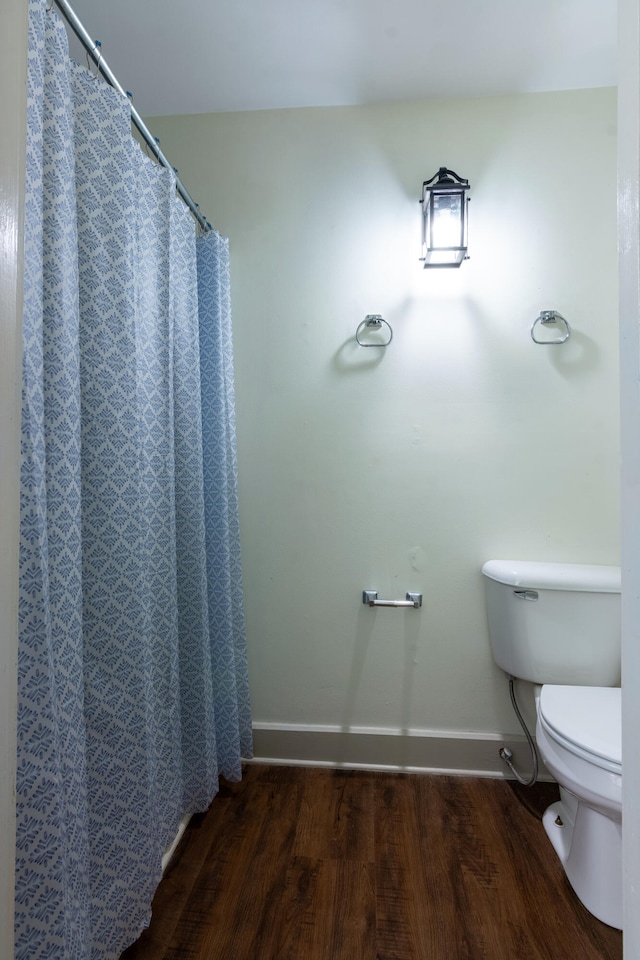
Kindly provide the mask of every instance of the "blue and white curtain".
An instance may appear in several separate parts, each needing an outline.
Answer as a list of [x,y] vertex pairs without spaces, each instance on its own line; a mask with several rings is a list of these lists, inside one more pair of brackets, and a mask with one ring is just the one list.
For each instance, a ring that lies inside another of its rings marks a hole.
[[237,511],[234,408],[227,241],[213,233],[196,239],[193,218],[176,195],[173,175],[150,160],[131,138],[129,102],[68,57],[66,29],[44,0],[30,0],[23,393],[16,895],[16,959],[79,960],[117,957],[148,922],[163,853],[184,814],[206,809],[217,790],[219,773],[232,780],[241,778],[240,758],[252,755]]

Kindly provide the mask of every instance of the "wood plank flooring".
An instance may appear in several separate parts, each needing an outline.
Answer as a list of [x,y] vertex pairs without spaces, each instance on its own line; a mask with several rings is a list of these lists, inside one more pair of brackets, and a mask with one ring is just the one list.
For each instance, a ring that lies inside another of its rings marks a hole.
[[207,813],[193,818],[155,896],[151,926],[120,960],[575,960],[622,960],[622,935],[593,918],[574,896],[540,822],[543,811],[558,795],[552,783],[526,788],[503,780],[247,765],[241,784],[224,783]]

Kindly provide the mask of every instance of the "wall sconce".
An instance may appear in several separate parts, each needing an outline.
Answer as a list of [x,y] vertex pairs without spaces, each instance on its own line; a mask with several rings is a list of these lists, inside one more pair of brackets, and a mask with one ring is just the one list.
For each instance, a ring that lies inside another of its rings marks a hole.
[[422,203],[422,255],[420,259],[424,262],[424,267],[459,267],[462,261],[468,258],[467,249],[469,182],[444,166],[433,177],[423,183]]

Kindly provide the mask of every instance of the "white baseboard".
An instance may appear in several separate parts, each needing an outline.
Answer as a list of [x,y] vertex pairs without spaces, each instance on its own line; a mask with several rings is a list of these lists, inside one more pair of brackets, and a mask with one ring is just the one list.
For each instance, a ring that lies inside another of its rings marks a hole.
[[[524,736],[506,736],[490,733],[468,733],[414,729],[361,727],[332,725],[294,724],[255,722],[253,726],[254,738],[254,763],[331,767],[335,768],[381,770],[396,772],[423,772],[513,779],[512,775],[499,757],[499,748],[506,745],[512,752],[516,766],[528,777],[531,769],[530,751]],[[542,767],[539,780],[553,780],[547,771]]]

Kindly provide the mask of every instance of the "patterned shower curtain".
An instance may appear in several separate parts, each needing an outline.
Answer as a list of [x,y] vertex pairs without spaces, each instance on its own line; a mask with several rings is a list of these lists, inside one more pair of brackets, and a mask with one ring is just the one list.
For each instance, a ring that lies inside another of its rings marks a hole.
[[206,809],[217,790],[219,773],[232,780],[240,778],[240,757],[252,755],[237,511],[234,410],[227,241],[212,232],[196,239],[193,219],[176,195],[173,174],[151,161],[131,138],[128,101],[68,57],[66,29],[44,0],[30,0],[23,390],[16,893],[16,958],[64,960],[117,957],[147,924],[164,851],[184,814]]

